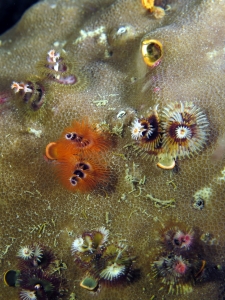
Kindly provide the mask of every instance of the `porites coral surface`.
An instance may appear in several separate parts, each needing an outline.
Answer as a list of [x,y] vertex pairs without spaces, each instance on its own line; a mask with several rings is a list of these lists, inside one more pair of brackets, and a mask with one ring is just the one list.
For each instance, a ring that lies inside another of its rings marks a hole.
[[[1,176],[0,229],[2,238],[0,248],[1,274],[16,262],[17,249],[22,245],[38,242],[57,248],[68,267],[66,275],[69,281],[69,296],[74,292],[79,299],[90,299],[88,292],[78,287],[74,288],[74,281],[82,279],[79,269],[74,266],[69,250],[74,237],[88,229],[106,226],[115,238],[126,238],[137,257],[141,272],[140,280],[122,288],[102,289],[98,295],[99,299],[135,299],[148,299],[155,295],[161,297],[168,293],[166,289],[159,291],[162,283],[154,281],[150,266],[159,254],[157,250],[157,234],[168,220],[168,214],[182,222],[189,228],[198,227],[206,244],[215,244],[212,259],[218,264],[223,264],[225,235],[221,230],[224,224],[224,200],[225,160],[212,158],[224,134],[225,121],[223,112],[224,100],[224,26],[225,6],[224,1],[196,0],[167,1],[156,1],[158,6],[163,6],[166,10],[165,17],[156,20],[137,0],[99,1],[47,0],[39,3],[28,10],[17,25],[1,36],[0,59],[1,78],[0,85],[0,134],[1,154],[0,160]],[[177,161],[175,171],[157,169],[156,162],[137,156],[132,145],[130,126],[136,115],[143,115],[156,105],[162,110],[167,104],[180,101],[193,103],[204,111],[209,123],[210,135],[204,149],[193,157]],[[45,148],[49,141],[55,141],[64,129],[74,120],[78,121],[87,116],[89,121],[110,133],[115,145],[108,154],[107,161],[112,169],[114,188],[108,192],[95,191],[82,195],[65,190],[56,180],[49,164],[43,157]],[[10,86],[13,81],[22,82],[44,80],[45,102],[35,117],[17,103]],[[81,85],[64,85],[52,80],[45,80],[39,63],[52,48],[63,55],[71,73],[81,79]],[[141,54],[141,42],[145,39],[157,39],[163,44],[163,57],[160,65],[150,69],[145,64]],[[218,283],[194,286],[191,299],[206,298],[211,295],[218,297]],[[17,299],[17,293],[12,289],[0,287],[0,298]],[[192,204],[196,197],[204,200],[204,209],[196,210]],[[188,299],[186,295],[178,296],[171,295],[166,299]]]

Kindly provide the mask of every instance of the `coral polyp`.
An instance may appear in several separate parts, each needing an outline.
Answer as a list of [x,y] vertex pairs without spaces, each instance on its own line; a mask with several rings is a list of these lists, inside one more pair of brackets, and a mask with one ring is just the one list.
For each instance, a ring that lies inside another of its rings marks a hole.
[[23,270],[30,269],[41,269],[43,270],[49,268],[50,265],[54,262],[55,258],[55,257],[52,251],[47,247],[45,246],[35,245],[33,246],[34,252],[32,257],[25,260],[21,260],[20,264],[20,268]]
[[202,150],[206,143],[209,135],[209,123],[207,118],[200,108],[190,103],[173,103],[168,105],[163,109],[162,114],[162,123],[163,135],[162,144],[166,152],[175,157],[182,158],[188,156],[192,156],[196,154]]
[[120,244],[116,245],[112,244],[107,247],[103,252],[102,257],[102,264],[99,269],[99,276],[100,280],[102,280],[106,283],[111,284],[119,281],[120,280],[126,280],[130,281],[132,278],[132,263],[135,257],[131,257],[127,249],[127,246]]
[[78,238],[73,241],[71,251],[72,249],[72,254],[74,254],[88,252],[92,253],[94,249],[92,247],[92,240],[90,236],[85,234],[84,233],[83,238],[81,237]]
[[25,94],[28,93],[32,93],[33,91],[33,90],[31,87],[30,88],[28,83],[24,84],[25,83],[21,82],[20,83],[12,81],[14,82],[11,85],[11,89],[13,89],[15,93],[19,93],[17,92],[22,91],[24,95]]
[[114,280],[118,280],[120,278],[125,275],[126,269],[125,265],[120,265],[115,262],[112,262],[107,266],[100,272],[99,277],[102,279],[113,282]]
[[[108,150],[110,146],[110,142],[107,138],[106,134],[103,134],[99,131],[89,122],[87,118],[85,118],[80,121],[82,122],[74,121],[71,126],[66,128],[63,132],[60,139],[55,143],[59,144],[59,149],[62,143],[65,149],[66,148],[68,152],[70,152],[73,154],[78,152],[76,151],[81,151],[85,154],[92,152],[97,152],[104,151]],[[58,155],[60,156],[60,152]]]
[[144,148],[145,151],[152,151],[156,150],[159,146],[161,139],[161,130],[159,121],[159,117],[156,109],[147,117],[140,120],[140,122],[144,128],[143,135],[140,141],[140,146]]
[[177,283],[182,277],[183,276],[188,273],[188,269],[190,268],[190,264],[184,259],[180,256],[172,255],[174,254],[170,254],[166,257],[160,257],[159,260],[154,262],[154,266],[162,277],[164,278],[163,281],[166,282]]
[[35,119],[43,113],[43,107],[46,102],[45,93],[47,87],[46,83],[36,76],[31,76],[30,78],[23,82],[17,83],[19,82],[14,82],[11,84],[11,88],[14,92],[12,96],[14,104],[19,114],[23,117],[25,116],[31,119],[35,118]]
[[21,247],[18,252],[17,256],[21,258],[26,260],[31,259],[34,255],[34,248],[30,246],[23,246],[25,247]]
[[153,267],[155,275],[161,278],[163,283],[169,286],[169,290],[168,293],[187,293],[192,291],[192,286],[194,282],[193,274],[192,274],[195,266],[191,265],[189,261],[185,259],[181,256],[177,256],[170,253],[167,257],[161,257],[153,263]]
[[[65,62],[66,59],[53,49],[50,49],[44,59],[38,62],[37,67],[37,72],[41,74],[43,76],[45,76],[50,80],[60,83],[73,85],[73,84],[77,83],[77,79],[75,75],[68,73],[68,67]],[[68,78],[72,78],[69,80],[68,82]],[[69,62],[68,65],[70,65]]]
[[135,119],[131,126],[131,137],[136,140],[136,143],[143,151],[148,152],[151,154],[155,154],[160,152],[161,133],[162,135],[160,121],[157,109],[157,105],[153,110],[151,110],[147,117],[143,117],[139,119]]
[[90,264],[93,259],[94,262],[96,255],[100,254],[105,247],[108,239],[109,232],[105,227],[101,227],[95,230],[85,232],[80,236],[75,239],[72,244],[71,251],[75,258],[75,261],[82,266],[86,267],[90,267]]
[[194,234],[193,232],[183,233],[182,231],[178,230],[175,234],[173,238],[174,244],[181,248],[189,249],[192,245],[193,240],[194,236]]
[[86,192],[96,189],[94,188],[100,187],[107,183],[109,175],[109,171],[106,164],[104,160],[100,160],[97,156],[92,155],[92,157],[78,157],[74,155],[69,157],[66,159],[58,162],[55,166],[57,175],[60,180],[65,187],[69,190],[75,192],[77,191],[82,192]]
[[102,226],[98,228],[94,231],[93,236],[95,237],[93,238],[93,242],[96,246],[94,247],[101,247],[108,241],[109,235],[109,230],[107,229],[103,226]]
[[[60,54],[58,53],[53,49],[49,50],[47,54],[48,54],[47,59],[48,62],[51,63],[56,64],[60,57]],[[53,68],[56,69],[56,67]]]
[[35,291],[23,290],[20,292],[20,299],[23,300],[37,300],[36,294]]
[[132,139],[138,140],[139,139],[143,136],[142,135],[144,128],[139,119],[136,118],[133,122],[131,128],[131,135]]
[[167,249],[167,251],[172,252],[179,256],[180,255],[186,255],[190,257],[194,253],[193,249],[197,250],[196,249],[196,248],[200,249],[200,244],[198,233],[191,229],[187,230],[182,224],[176,224],[176,222],[170,225],[162,230],[161,235],[161,239],[160,241],[161,245]]

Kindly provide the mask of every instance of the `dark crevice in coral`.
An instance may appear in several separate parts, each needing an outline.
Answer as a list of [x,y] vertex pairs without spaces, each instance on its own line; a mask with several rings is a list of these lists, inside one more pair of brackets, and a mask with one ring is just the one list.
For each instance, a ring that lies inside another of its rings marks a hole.
[[0,1],[0,35],[9,29],[19,21],[23,14],[31,5],[35,4],[39,0],[9,0],[5,1]]

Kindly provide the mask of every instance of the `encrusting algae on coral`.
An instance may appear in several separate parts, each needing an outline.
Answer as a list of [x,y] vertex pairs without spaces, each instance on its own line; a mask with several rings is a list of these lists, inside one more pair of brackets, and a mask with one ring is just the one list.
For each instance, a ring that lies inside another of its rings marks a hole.
[[225,293],[224,278],[225,269],[224,260],[225,234],[223,230],[225,214],[224,199],[224,177],[225,159],[222,153],[219,160],[212,159],[224,134],[225,122],[223,110],[224,100],[224,23],[225,5],[222,0],[191,1],[81,0],[40,1],[26,12],[19,23],[1,37],[0,56],[1,77],[0,84],[0,140],[1,196],[0,209],[1,239],[0,250],[1,270],[6,286],[1,282],[0,299],[90,299],[91,295],[96,295],[100,299],[147,300],[156,298],[177,299],[187,299],[185,293],[194,300],[199,300],[199,293],[203,299],[222,299]]

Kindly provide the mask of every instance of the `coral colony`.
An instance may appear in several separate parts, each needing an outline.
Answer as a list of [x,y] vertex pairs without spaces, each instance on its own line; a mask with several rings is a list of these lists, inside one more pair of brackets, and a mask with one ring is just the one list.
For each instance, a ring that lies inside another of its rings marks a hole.
[[60,276],[53,275],[54,271],[53,265],[56,259],[52,251],[47,247],[36,244],[31,246],[24,246],[20,248],[17,254],[19,261],[18,266],[18,270],[10,270],[4,273],[4,281],[6,285],[20,288],[19,296],[21,300],[34,300],[53,299],[51,300],[61,299],[64,293],[63,285],[65,281],[60,274]]
[[[76,233],[71,248],[72,255],[70,267],[75,275],[79,267],[81,275],[69,288],[79,282],[78,294],[97,295],[103,289],[110,291],[127,287],[132,294],[139,283],[144,296],[145,284],[149,293],[145,299],[158,299],[158,292],[163,291],[162,300],[169,294],[185,294],[205,283],[219,280],[224,281],[224,267],[214,262],[212,243],[209,232],[203,234],[204,228],[199,229],[200,219],[207,208],[213,209],[218,204],[211,201],[213,185],[218,179],[212,163],[203,176],[211,178],[204,187],[202,177],[196,176],[204,170],[194,169],[193,160],[200,156],[201,166],[205,165],[205,153],[210,150],[218,130],[211,120],[217,120],[215,115],[210,119],[205,101],[191,91],[191,96],[182,95],[176,83],[176,93],[167,93],[168,86],[173,85],[175,81],[167,82],[172,67],[179,61],[185,62],[186,58],[177,56],[169,61],[172,52],[179,53],[180,42],[175,51],[173,43],[167,40],[156,24],[161,24],[166,32],[172,30],[166,20],[180,19],[180,15],[194,14],[189,0],[180,8],[182,1],[141,0],[131,2],[140,14],[136,16],[132,13],[114,28],[111,20],[109,25],[96,28],[88,23],[86,30],[82,29],[82,23],[78,17],[75,39],[72,34],[68,41],[52,41],[43,51],[42,56],[35,58],[35,67],[32,74],[9,79],[7,90],[0,93],[0,105],[12,105],[12,120],[17,119],[20,125],[29,124],[40,126],[41,130],[28,127],[25,139],[20,131],[3,134],[5,138],[13,148],[6,156],[4,148],[0,158],[8,159],[7,170],[15,171],[6,183],[7,188],[16,177],[20,183],[13,193],[13,199],[26,195],[32,197],[32,206],[27,214],[33,220],[43,215],[35,210],[35,204],[45,214],[43,218],[50,218],[55,228],[48,234],[53,236],[58,229],[55,241],[63,235],[72,221],[81,229],[81,234]],[[54,269],[56,258],[51,249],[40,244],[27,244],[17,251],[18,267],[4,272],[4,284],[19,289],[19,300],[50,300],[65,299],[65,280],[60,272],[56,275]],[[86,17],[87,11],[91,13],[90,20],[95,11],[100,15],[106,9],[109,15],[116,13],[117,5],[122,3],[126,6],[129,1],[107,1],[103,4],[98,1],[82,1],[81,5],[74,1],[68,11],[76,4],[76,10],[85,9],[81,15]],[[164,222],[163,208],[170,209],[176,201],[172,198],[182,198],[171,214],[176,214],[187,223],[190,215],[190,228],[178,222]],[[115,233],[121,227],[125,232],[127,227],[132,241],[120,238],[115,234],[116,239],[109,241],[109,230],[103,226],[102,216],[106,216],[106,226],[116,226]],[[221,62],[209,63],[208,59],[212,56],[215,60],[224,55],[218,45],[218,50],[202,55],[210,70],[222,69]],[[29,145],[24,152],[27,156],[22,170],[25,181],[21,183],[16,161],[23,151],[23,141]],[[128,244],[134,248],[140,265],[148,270],[147,274],[135,268],[136,256],[132,255]],[[162,225],[155,240],[152,233],[153,223]],[[35,141],[40,138],[38,154],[34,151],[30,133]],[[49,178],[52,170],[62,185],[50,182]],[[186,31],[188,27],[180,21],[173,26]],[[223,186],[224,168],[219,178],[218,190]],[[63,246],[62,254],[69,252],[68,239]],[[54,207],[58,214],[50,217],[48,212]],[[192,191],[193,174],[199,179]],[[144,18],[144,26],[141,30],[139,19]],[[210,48],[206,41],[200,40],[206,49]],[[105,94],[105,80],[110,88]],[[145,33],[149,25],[153,33]],[[103,96],[93,92],[104,90]],[[77,299],[73,292],[68,299]],[[108,219],[110,208],[114,217]],[[172,199],[163,201],[164,194]],[[58,4],[51,4],[51,9],[56,9]],[[190,161],[191,167],[182,167]],[[124,60],[126,67],[119,65]],[[6,254],[11,245],[0,256]],[[204,14],[204,21],[210,12]],[[7,41],[0,41],[0,47]],[[97,228],[87,231],[83,228]],[[70,36],[65,27],[66,37]],[[127,99],[119,104],[122,97]],[[109,70],[113,75],[107,77]],[[140,243],[136,239],[140,234]],[[212,22],[207,25],[211,29]],[[154,281],[157,288],[152,287]],[[49,2],[43,1],[42,6]],[[211,44],[219,43],[212,40]],[[115,183],[114,189],[109,188]],[[210,167],[213,175],[209,174]],[[195,221],[199,223],[194,227]]]

